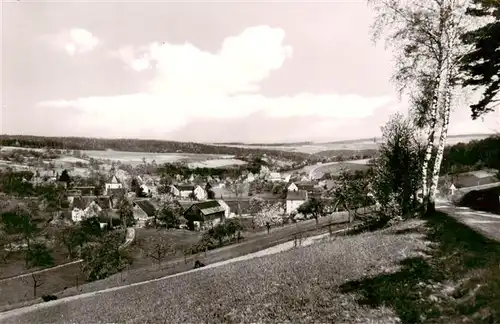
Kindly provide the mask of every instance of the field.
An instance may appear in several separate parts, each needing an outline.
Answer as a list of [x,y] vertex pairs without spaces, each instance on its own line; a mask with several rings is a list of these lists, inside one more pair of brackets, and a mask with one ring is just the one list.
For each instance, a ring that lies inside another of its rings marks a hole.
[[[185,153],[159,153],[137,152],[113,151],[85,150],[79,151],[90,158],[119,162],[126,164],[137,165],[143,163],[143,158],[148,163],[154,161],[158,164],[170,163],[183,161],[192,164],[192,167],[205,167],[209,168],[222,167],[233,165],[244,164],[245,162],[234,158],[230,155],[205,154]],[[65,165],[63,164],[80,162],[85,164],[89,164],[87,160],[70,156],[64,155],[57,159],[53,160],[56,164]],[[7,151],[16,149],[20,149],[42,151],[42,149],[34,149],[4,146],[0,148],[0,150]]]
[[[309,171],[312,178],[320,178],[326,173],[330,173],[334,175],[338,175],[341,169],[345,168],[354,171],[360,170],[363,171],[370,167],[366,164],[360,163],[355,163],[358,161],[352,161],[354,162],[349,162],[331,163],[323,165],[320,165]],[[358,160],[363,161],[367,162],[367,160]]]
[[176,323],[256,323],[442,323],[499,323],[500,316],[500,244],[485,238],[468,227],[441,213],[436,213],[424,220],[407,221],[391,228],[371,233],[329,238],[320,243],[276,254],[194,271],[181,275],[65,302],[19,315],[7,323],[36,323],[41,317],[47,322],[56,323],[69,319],[79,322]]
[[353,294],[341,292],[339,288],[344,283],[366,277],[399,270],[399,262],[409,257],[417,257],[426,246],[422,234],[410,233],[399,235],[389,231],[384,232],[364,234],[358,236],[344,237],[268,256],[237,262],[137,286],[65,303],[63,307],[45,308],[20,317],[14,323],[32,323],[36,316],[50,322],[57,322],[68,316],[80,322],[175,323],[249,323],[253,322],[294,323],[367,323],[370,319],[375,323],[395,323],[396,313],[388,307],[373,308],[358,304]]
[[[206,265],[259,251],[293,239],[296,233],[306,231],[306,236],[327,232],[326,224],[334,222],[333,229],[345,228],[344,224],[347,219],[346,213],[339,213],[333,220],[327,217],[320,219],[320,228],[316,227],[315,220],[302,222],[299,224],[273,228],[268,236],[265,231],[256,233],[244,233],[245,238],[241,243],[227,246],[196,255],[191,256],[186,260],[182,257],[164,263],[159,271],[150,260],[138,255],[139,251],[137,245],[131,245],[132,255],[141,260],[135,260],[145,267],[139,268],[135,265],[126,271],[102,280],[81,285],[78,290],[74,287],[77,277],[81,277],[78,264],[47,271],[41,278],[46,282],[38,289],[39,295],[48,294],[56,294],[60,296],[71,296],[76,294],[95,291],[142,281],[149,280],[192,269],[195,259],[201,259]],[[28,305],[41,302],[40,298],[33,300],[31,277],[24,279],[18,279],[0,282],[0,291],[5,292],[0,295],[0,312],[13,308],[20,303]],[[147,234],[147,230],[137,235],[139,239]]]
[[224,159],[213,159],[197,162],[192,162],[187,165],[191,168],[215,168],[224,167],[232,165],[239,165],[246,164],[246,162],[241,160],[235,159],[228,158]]
[[[136,228],[136,236],[134,241],[127,250],[134,259],[131,269],[134,269],[144,267],[151,266],[154,261],[145,255],[146,251],[152,251],[150,245],[148,247],[147,238],[155,234],[156,229]],[[177,258],[183,257],[183,250],[198,242],[201,237],[201,232],[194,232],[186,230],[174,230],[176,229],[168,231],[166,236],[174,242],[176,254],[166,257],[164,261],[168,261]]]
[[[335,151],[352,150],[357,151],[377,149],[381,140],[378,137],[376,140],[372,139],[366,139],[343,141],[323,143],[303,143],[281,144],[223,144],[226,146],[244,148],[250,148],[270,149],[282,151],[297,152],[312,154],[318,153],[324,151]],[[466,143],[471,141],[485,138],[490,135],[453,135],[448,137],[447,141],[447,145],[453,145],[461,142]]]

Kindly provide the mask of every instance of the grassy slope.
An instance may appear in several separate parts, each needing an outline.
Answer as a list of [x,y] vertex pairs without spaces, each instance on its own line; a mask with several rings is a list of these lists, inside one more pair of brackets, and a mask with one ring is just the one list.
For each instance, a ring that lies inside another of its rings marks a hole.
[[176,322],[211,323],[267,322],[302,323],[322,322],[339,323],[375,323],[394,323],[395,315],[405,323],[498,323],[500,319],[500,243],[485,238],[468,227],[441,213],[436,213],[423,222],[414,221],[383,231],[339,238],[333,241],[261,258],[240,262],[105,294],[28,314],[17,319],[17,323],[28,323],[43,318],[50,322],[60,321],[62,315],[83,322],[128,321],[135,323]]
[[428,218],[426,239],[434,243],[427,258],[411,258],[404,261],[401,270],[396,273],[379,276],[349,283],[340,287],[343,292],[356,292],[361,295],[360,304],[376,307],[383,305],[393,308],[405,323],[429,322],[436,323],[500,323],[500,243],[488,239],[468,227],[440,212]]
[[341,293],[338,288],[343,283],[393,269],[399,261],[425,247],[419,234],[394,235],[386,232],[339,238],[334,240],[274,255],[226,265],[160,281],[67,303],[48,309],[42,309],[18,318],[16,323],[29,323],[41,318],[49,322],[57,322],[68,317],[77,322],[180,323],[248,323],[252,322],[291,323],[321,322],[326,323],[366,323],[367,318],[373,319],[375,323],[395,323],[393,311],[383,307],[376,309],[358,305],[353,295]]
[[[134,245],[131,246],[133,255],[137,264],[127,271],[120,273],[99,281],[87,283],[76,288],[75,285],[77,276],[81,280],[79,265],[72,265],[52,270],[48,270],[42,277],[45,283],[38,289],[38,296],[45,294],[56,294],[63,297],[139,282],[189,270],[193,267],[194,260],[199,259],[206,264],[218,262],[261,250],[293,239],[296,232],[308,231],[307,236],[319,232],[323,233],[329,231],[324,226],[315,231],[316,226],[314,220],[295,225],[278,228],[273,228],[270,235],[260,233],[244,234],[247,238],[241,244],[227,246],[208,252],[207,255],[203,254],[190,256],[185,262],[184,257],[177,258],[164,264],[160,270],[153,266],[151,260],[141,256],[138,247]],[[40,298],[34,299],[31,286],[33,281],[29,278],[17,279],[0,282],[0,291],[7,292],[0,294],[0,312],[10,309],[41,302]],[[325,225],[331,221],[336,222],[343,222],[347,221],[347,215],[342,214],[331,220],[327,217],[320,219],[320,227]],[[332,226],[334,230],[346,227],[342,224]],[[194,238],[185,236],[186,240],[190,240]],[[139,232],[139,240],[141,235]]]

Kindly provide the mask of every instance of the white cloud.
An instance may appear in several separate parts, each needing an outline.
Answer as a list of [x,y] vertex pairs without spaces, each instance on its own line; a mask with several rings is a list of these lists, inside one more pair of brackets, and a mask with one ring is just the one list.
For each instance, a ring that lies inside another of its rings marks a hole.
[[69,30],[62,31],[56,34],[45,36],[45,39],[49,41],[53,46],[61,50],[65,51],[71,56],[87,53],[91,51],[98,46],[102,42],[90,32],[84,29],[78,28],[72,28]]
[[225,39],[218,53],[205,52],[190,43],[180,44],[154,43],[138,48],[127,46],[112,54],[121,59],[129,68],[139,72],[149,69],[154,69],[155,75],[148,86],[148,92],[110,97],[92,97],[73,100],[60,100],[40,103],[41,106],[71,107],[80,110],[79,127],[98,126],[120,129],[122,133],[135,133],[141,130],[155,132],[159,130],[166,132],[176,130],[195,119],[223,119],[244,118],[253,114],[279,118],[312,116],[337,118],[345,120],[370,116],[378,108],[384,106],[393,101],[392,97],[382,97],[368,98],[355,95],[339,95],[334,93],[324,94],[301,93],[283,97],[264,97],[258,93],[260,83],[292,57],[292,47],[285,44],[285,33],[282,29],[265,26],[250,27],[238,35]]

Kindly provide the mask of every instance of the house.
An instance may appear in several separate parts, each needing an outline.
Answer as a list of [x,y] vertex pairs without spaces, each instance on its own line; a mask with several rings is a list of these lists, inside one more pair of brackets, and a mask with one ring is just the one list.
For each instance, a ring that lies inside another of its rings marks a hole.
[[69,196],[71,192],[71,195],[76,196],[91,196],[95,194],[95,186],[73,186],[69,191],[68,189],[68,194]]
[[251,210],[250,199],[232,199],[230,198],[223,201],[227,204],[231,212],[238,215],[241,214],[242,216],[249,215],[251,214]]
[[110,196],[78,196],[70,200],[71,210],[71,217],[74,222],[79,222],[87,218],[94,217],[98,217],[101,211],[111,209],[112,206]]
[[196,217],[196,218],[203,219],[203,223],[205,227],[209,227],[214,226],[219,223],[225,221],[225,215],[226,211],[224,207],[216,200],[207,201],[195,203],[185,211],[184,216],[188,220],[190,214]]
[[200,186],[199,185],[195,186],[191,185],[172,185],[171,188],[171,192],[174,196],[184,198],[190,198],[190,194],[194,194],[194,197],[198,200],[204,200],[207,198],[207,194],[205,190]]
[[283,174],[282,181],[286,183],[290,182],[291,176],[291,174],[285,174],[284,176]]
[[296,211],[299,207],[301,205],[308,199],[308,195],[307,191],[301,190],[298,191],[289,191],[287,192],[286,203],[285,212],[288,216],[289,215]]
[[143,227],[146,223],[146,221],[150,219],[155,217],[156,213],[156,208],[149,200],[145,199],[140,199],[142,200],[137,200],[133,202],[133,206],[134,220],[136,221],[136,225],[139,227]]
[[254,174],[250,172],[246,177],[244,181],[248,183],[255,181],[256,178]]
[[272,182],[275,182],[282,181],[282,178],[280,173],[278,172],[270,172],[269,174],[269,178],[268,180]]
[[291,183],[287,188],[288,191],[291,192],[295,192],[299,190],[296,184],[295,183]]
[[190,194],[194,191],[194,186],[192,185],[186,185],[179,184],[175,185],[171,185],[170,188],[170,192],[171,192],[173,196],[178,197],[184,198],[188,198]]
[[300,181],[302,182],[292,182],[287,188],[288,191],[291,192],[296,192],[301,190],[305,191],[309,193],[313,193],[315,190],[316,183],[308,181],[309,182]]
[[225,212],[224,211],[224,216],[226,219],[230,217],[231,213],[230,210],[231,210],[229,206],[225,201],[221,200],[217,200],[220,205],[224,208]]
[[176,200],[175,202],[181,209],[182,213],[183,213],[191,207],[191,206],[196,202],[192,201]]
[[119,189],[123,188],[123,185],[117,177],[113,174],[109,180],[105,183],[105,187],[104,194],[106,195],[108,194],[108,190],[113,189]]

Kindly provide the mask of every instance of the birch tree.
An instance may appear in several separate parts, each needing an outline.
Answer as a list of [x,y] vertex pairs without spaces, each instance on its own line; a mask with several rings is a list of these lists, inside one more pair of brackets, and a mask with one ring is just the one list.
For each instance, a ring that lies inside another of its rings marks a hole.
[[[426,147],[421,170],[422,176],[422,191],[429,208],[433,209],[440,167],[448,130],[453,92],[453,88],[456,84],[458,62],[466,51],[459,41],[459,37],[464,31],[466,25],[465,12],[466,0],[409,0],[405,1],[393,0],[369,0],[376,12],[376,17],[373,29],[375,41],[385,35],[386,44],[393,48],[396,66],[393,76],[393,81],[396,85],[400,94],[409,93],[411,98],[412,112],[418,121],[417,125],[424,129],[427,136]],[[431,173],[427,174],[435,145],[435,138],[439,132],[438,147]]]

